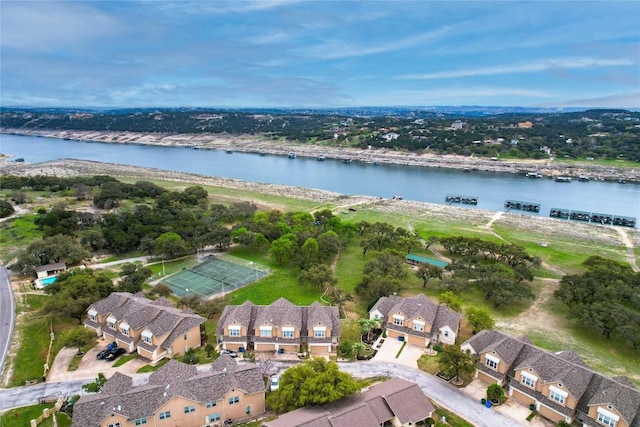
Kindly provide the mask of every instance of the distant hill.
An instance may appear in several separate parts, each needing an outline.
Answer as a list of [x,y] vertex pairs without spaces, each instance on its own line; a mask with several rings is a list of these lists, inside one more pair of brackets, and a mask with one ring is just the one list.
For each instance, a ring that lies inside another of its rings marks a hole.
[[522,107],[437,106],[431,107],[360,107],[328,109],[213,109],[191,108],[167,109],[58,109],[4,108],[0,110],[0,126],[4,132],[17,132],[28,130],[77,130],[107,132],[165,133],[169,134],[194,133],[250,134],[260,138],[337,146],[366,147],[380,147],[413,151],[504,158],[526,158],[541,159],[551,156],[578,159],[619,159],[640,161],[640,112],[608,109],[534,109]]

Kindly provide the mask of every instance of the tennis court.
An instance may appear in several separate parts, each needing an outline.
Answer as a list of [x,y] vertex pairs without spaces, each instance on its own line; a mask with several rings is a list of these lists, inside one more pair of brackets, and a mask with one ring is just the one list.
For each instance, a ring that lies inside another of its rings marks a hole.
[[227,293],[258,280],[267,275],[268,272],[221,259],[212,255],[206,258],[203,262],[191,268],[185,269],[162,280],[162,282],[170,287],[175,295],[180,297],[195,294],[205,297],[209,297],[214,295]]

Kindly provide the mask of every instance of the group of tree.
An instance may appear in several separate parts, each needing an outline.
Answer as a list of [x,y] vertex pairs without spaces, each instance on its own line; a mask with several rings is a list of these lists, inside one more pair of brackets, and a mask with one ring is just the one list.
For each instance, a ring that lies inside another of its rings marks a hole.
[[640,272],[634,272],[630,266],[616,261],[598,256],[592,256],[583,263],[587,270],[583,274],[575,275],[565,275],[560,282],[560,288],[555,292],[554,296],[569,307],[568,317],[574,319],[581,325],[592,330],[597,331],[608,338],[615,336],[627,342],[640,352]]

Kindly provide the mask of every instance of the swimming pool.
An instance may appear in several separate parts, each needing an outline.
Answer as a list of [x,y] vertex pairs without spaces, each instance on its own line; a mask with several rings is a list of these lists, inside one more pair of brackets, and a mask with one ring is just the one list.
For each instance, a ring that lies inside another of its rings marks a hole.
[[45,286],[49,285],[53,283],[57,280],[57,277],[55,276],[51,276],[53,277],[47,277],[39,280],[41,284],[41,285]]
[[406,256],[407,260],[412,263],[427,263],[441,268],[445,268],[448,264],[448,263],[443,261],[434,259],[432,258],[420,256],[412,254],[410,254]]

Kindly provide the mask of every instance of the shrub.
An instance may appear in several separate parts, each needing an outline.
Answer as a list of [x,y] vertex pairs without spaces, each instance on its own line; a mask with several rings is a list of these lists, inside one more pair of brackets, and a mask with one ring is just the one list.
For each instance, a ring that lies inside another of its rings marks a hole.
[[503,388],[499,385],[495,383],[493,383],[487,387],[487,399],[490,400],[495,401],[499,401],[501,402],[505,400],[505,393]]
[[442,352],[443,350],[443,349],[442,345],[438,344],[436,344],[433,346],[433,350],[437,351],[438,352]]

